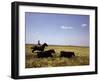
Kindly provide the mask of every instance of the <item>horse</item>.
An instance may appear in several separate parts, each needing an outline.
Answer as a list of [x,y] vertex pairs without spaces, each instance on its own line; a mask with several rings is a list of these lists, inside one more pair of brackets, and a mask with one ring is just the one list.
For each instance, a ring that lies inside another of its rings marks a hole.
[[44,44],[40,46],[38,45],[37,45],[33,47],[31,47],[32,51],[32,53],[35,53],[33,52],[37,50],[40,51],[44,51],[44,49],[47,45],[48,47],[47,43],[44,43]]

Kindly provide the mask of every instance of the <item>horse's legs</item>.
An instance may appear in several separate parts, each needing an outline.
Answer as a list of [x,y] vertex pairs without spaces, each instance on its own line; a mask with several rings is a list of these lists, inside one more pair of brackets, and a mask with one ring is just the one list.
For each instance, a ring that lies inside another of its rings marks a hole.
[[32,52],[33,54],[35,50],[33,48]]

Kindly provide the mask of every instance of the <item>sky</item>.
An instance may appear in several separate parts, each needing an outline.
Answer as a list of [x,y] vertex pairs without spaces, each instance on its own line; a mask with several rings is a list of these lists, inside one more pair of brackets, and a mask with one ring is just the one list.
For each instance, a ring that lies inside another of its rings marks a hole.
[[25,43],[28,44],[37,44],[39,39],[40,41],[40,43],[43,44],[45,42],[50,45],[65,45],[82,46],[89,46],[89,15],[83,15],[67,14],[63,14],[47,13],[39,13],[29,12],[25,12]]

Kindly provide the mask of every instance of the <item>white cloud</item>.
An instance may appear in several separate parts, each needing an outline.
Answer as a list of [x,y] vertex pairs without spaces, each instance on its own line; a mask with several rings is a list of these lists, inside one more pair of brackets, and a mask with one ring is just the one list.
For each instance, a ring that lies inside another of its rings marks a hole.
[[81,27],[87,27],[87,24],[81,24]]
[[62,26],[59,28],[69,30],[73,29],[73,27],[69,26]]

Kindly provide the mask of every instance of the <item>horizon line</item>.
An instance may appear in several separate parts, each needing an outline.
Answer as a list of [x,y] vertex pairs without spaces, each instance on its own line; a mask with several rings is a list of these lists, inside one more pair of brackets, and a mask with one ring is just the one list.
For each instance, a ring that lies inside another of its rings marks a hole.
[[[88,46],[83,45],[85,46],[82,45],[64,45],[52,44],[47,44],[50,45],[61,46],[79,46],[86,47],[90,47]],[[31,43],[24,43],[27,44],[33,44]],[[36,45],[36,44],[35,43],[35,45]]]

